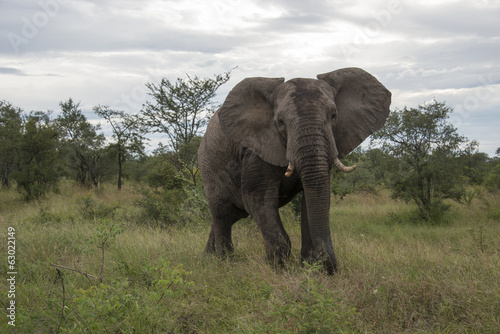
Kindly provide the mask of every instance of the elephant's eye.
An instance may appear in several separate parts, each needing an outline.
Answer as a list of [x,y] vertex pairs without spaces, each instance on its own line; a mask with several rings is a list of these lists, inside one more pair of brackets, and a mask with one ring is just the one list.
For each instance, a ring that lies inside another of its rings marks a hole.
[[278,125],[280,128],[284,128],[285,126],[285,124],[283,120],[281,119],[278,120]]
[[336,119],[337,115],[337,114],[335,111],[331,116],[331,120],[334,121]]

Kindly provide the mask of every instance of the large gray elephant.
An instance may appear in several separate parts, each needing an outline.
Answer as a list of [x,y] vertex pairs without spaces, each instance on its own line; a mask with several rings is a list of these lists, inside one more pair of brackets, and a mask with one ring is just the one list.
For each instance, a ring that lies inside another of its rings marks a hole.
[[284,78],[246,78],[232,89],[221,107],[210,120],[199,149],[199,165],[207,199],[213,219],[211,230],[205,251],[223,256],[233,251],[231,232],[233,223],[252,214],[264,238],[267,259],[274,263],[283,263],[290,254],[291,243],[280,219],[278,208],[292,200],[299,192],[303,191],[301,222],[301,260],[311,263],[321,260],[328,274],[334,273],[338,267],[332,244],[329,221],[330,197],[330,171],[333,164],[345,173],[353,170],[355,166],[346,167],[339,160],[360,144],[364,139],[383,125],[389,113],[391,94],[376,78],[359,68],[346,68],[316,76],[319,80],[298,78],[284,82]]

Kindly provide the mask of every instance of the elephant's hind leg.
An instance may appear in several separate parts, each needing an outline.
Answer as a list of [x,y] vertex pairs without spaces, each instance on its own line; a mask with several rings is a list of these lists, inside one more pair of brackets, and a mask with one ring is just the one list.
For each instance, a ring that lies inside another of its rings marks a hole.
[[222,257],[225,257],[233,252],[234,248],[231,235],[232,233],[232,225],[241,218],[248,216],[247,213],[231,205],[225,208],[218,206],[217,210],[212,210],[212,214],[213,220],[211,230],[207,244],[205,248],[205,252],[215,254]]

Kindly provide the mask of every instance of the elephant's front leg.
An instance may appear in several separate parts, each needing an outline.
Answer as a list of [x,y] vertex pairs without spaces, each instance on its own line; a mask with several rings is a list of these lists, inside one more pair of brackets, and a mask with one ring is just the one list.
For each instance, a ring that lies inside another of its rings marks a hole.
[[283,264],[290,254],[291,248],[291,244],[290,239],[285,230],[279,215],[279,198],[280,176],[283,172],[278,168],[268,164],[255,155],[248,153],[245,157],[242,172],[242,196],[246,211],[253,216],[263,236],[265,245],[267,259],[272,263],[277,264]]
[[[305,262],[311,264],[315,263],[318,259],[317,252],[315,255],[314,243],[311,234],[309,221],[308,216],[308,210],[306,202],[306,197],[304,196],[302,197],[301,216],[301,262],[304,263]],[[330,258],[334,269],[333,270],[334,272],[337,265],[337,261],[333,252]]]

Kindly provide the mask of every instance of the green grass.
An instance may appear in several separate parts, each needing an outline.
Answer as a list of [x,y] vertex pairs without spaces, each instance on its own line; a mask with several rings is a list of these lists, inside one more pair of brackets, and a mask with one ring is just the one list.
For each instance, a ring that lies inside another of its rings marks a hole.
[[[383,190],[379,195],[353,194],[340,203],[332,205],[331,224],[334,245],[340,265],[338,274],[331,277],[323,275],[316,267],[304,268],[299,265],[300,224],[289,208],[282,209],[282,216],[293,245],[291,259],[284,268],[273,268],[264,262],[264,251],[259,230],[249,218],[234,226],[235,255],[230,259],[222,261],[202,253],[210,228],[208,222],[186,227],[159,228],[143,222],[140,210],[135,205],[138,196],[132,186],[126,186],[120,194],[110,184],[97,193],[76,187],[70,182],[63,182],[59,192],[35,203],[24,203],[14,190],[0,190],[0,229],[4,237],[0,249],[3,259],[0,300],[7,306],[7,227],[16,228],[16,333],[355,333],[496,333],[500,327],[500,221],[498,210],[499,196],[486,193],[473,201],[470,208],[453,204],[445,224],[428,226],[414,219],[413,206],[392,200]],[[77,272],[51,266],[60,265],[100,277],[103,244],[105,257],[102,283]],[[0,319],[0,329],[4,332],[14,332],[3,315]]]

